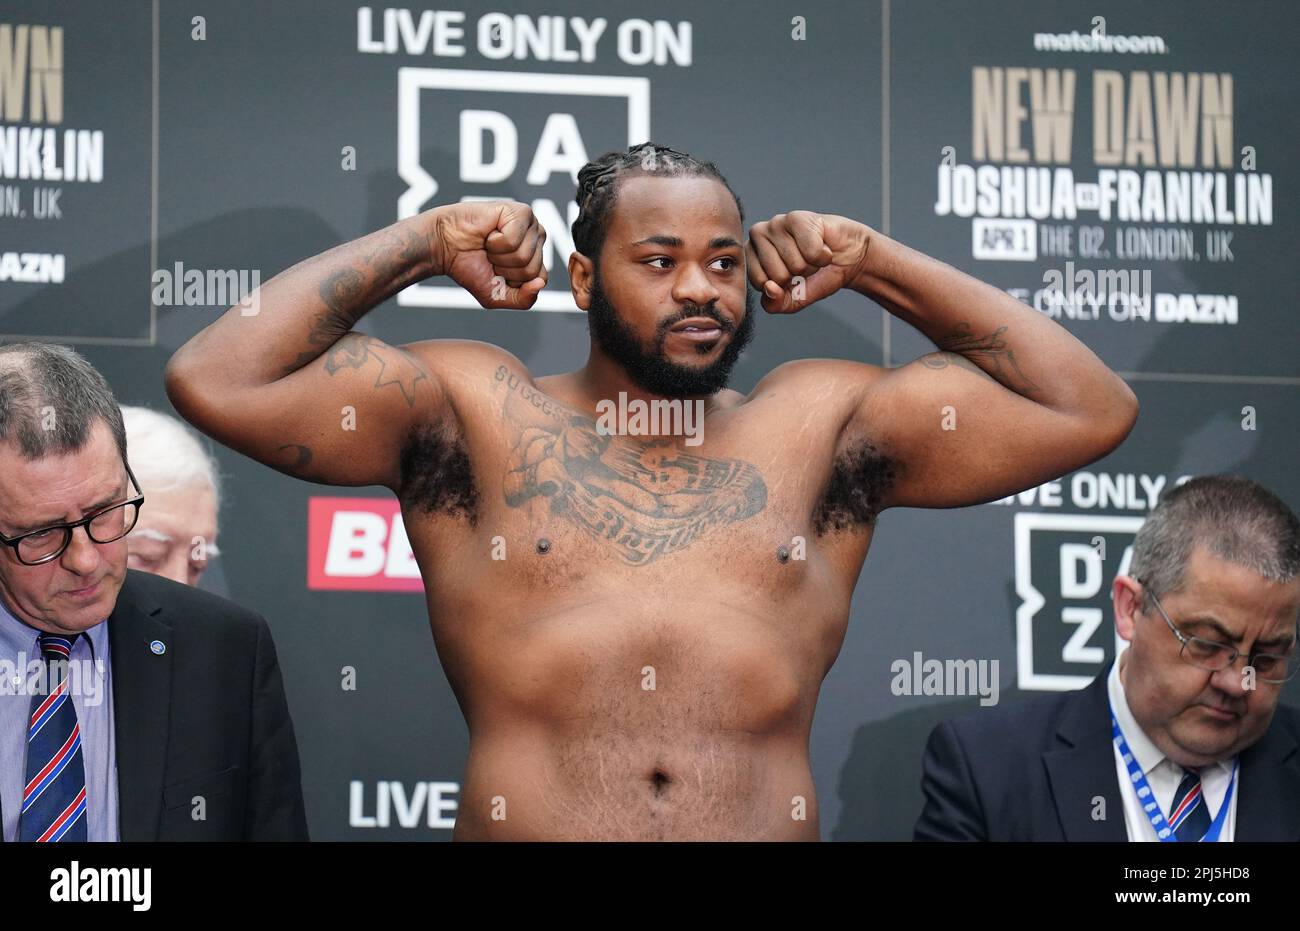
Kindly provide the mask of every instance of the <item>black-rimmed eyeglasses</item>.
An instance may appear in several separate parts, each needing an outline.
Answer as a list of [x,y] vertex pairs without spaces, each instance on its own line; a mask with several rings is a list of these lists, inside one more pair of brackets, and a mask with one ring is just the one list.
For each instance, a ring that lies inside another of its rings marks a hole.
[[1258,681],[1273,684],[1285,684],[1300,668],[1300,660],[1294,647],[1287,654],[1257,653],[1248,655],[1227,644],[1183,634],[1170,618],[1154,593],[1146,591],[1173,633],[1181,643],[1180,655],[1184,661],[1206,670],[1219,671],[1233,665],[1239,656],[1247,656],[1247,665],[1254,668]]
[[58,558],[70,544],[75,529],[84,526],[90,541],[100,544],[111,543],[123,537],[133,529],[145,498],[129,466],[124,463],[132,486],[137,493],[134,497],[100,510],[77,521],[53,525],[10,538],[0,534],[0,543],[13,549],[19,562],[25,565],[39,565]]

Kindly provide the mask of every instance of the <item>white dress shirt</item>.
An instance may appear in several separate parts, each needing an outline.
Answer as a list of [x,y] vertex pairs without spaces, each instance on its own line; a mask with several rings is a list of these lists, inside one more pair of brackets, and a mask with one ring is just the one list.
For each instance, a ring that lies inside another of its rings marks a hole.
[[[1108,690],[1111,706],[1131,753],[1144,774],[1162,813],[1168,818],[1172,801],[1185,774],[1185,770],[1159,750],[1140,728],[1133,717],[1126,699],[1119,673],[1120,663],[1118,657],[1108,676]],[[1115,746],[1114,755],[1124,809],[1126,831],[1129,841],[1159,842],[1141,802],[1119,750]],[[1234,757],[1204,767],[1200,771],[1202,798],[1212,819],[1218,814],[1232,777]],[[1233,793],[1225,822],[1219,837],[1220,842],[1233,842],[1239,787]],[[1241,773],[1239,769],[1237,779],[1240,784]]]

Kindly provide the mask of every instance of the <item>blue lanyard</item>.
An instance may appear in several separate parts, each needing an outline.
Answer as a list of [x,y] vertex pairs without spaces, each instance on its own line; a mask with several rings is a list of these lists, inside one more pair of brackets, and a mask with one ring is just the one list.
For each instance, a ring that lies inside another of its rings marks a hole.
[[[1112,708],[1111,712],[1112,736],[1126,766],[1140,802],[1160,842],[1177,842],[1178,838],[1161,811],[1147,780],[1126,742]],[[1201,838],[1201,842],[1216,842],[1226,821],[1237,777],[1238,760],[1234,759],[1233,769],[1229,785],[1217,814],[1205,835]],[[1202,800],[1208,806],[1208,802],[1203,795]]]

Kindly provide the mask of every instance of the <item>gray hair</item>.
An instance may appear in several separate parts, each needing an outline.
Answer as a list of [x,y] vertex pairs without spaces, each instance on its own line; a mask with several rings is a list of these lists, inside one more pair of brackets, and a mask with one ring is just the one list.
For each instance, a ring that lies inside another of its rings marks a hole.
[[212,489],[215,503],[220,507],[220,482],[216,463],[196,434],[176,418],[147,408],[127,405],[121,408],[132,451],[131,465],[144,493],[190,488],[196,485],[206,485]]
[[1135,537],[1129,575],[1143,584],[1143,611],[1152,609],[1152,595],[1158,598],[1182,588],[1190,555],[1199,544],[1219,558],[1248,569],[1273,582],[1290,582],[1300,569],[1300,520],[1281,499],[1258,483],[1242,476],[1213,475],[1194,478],[1168,492],[1147,518]]
[[84,448],[96,421],[103,421],[109,428],[124,463],[127,457],[127,441],[121,411],[106,380],[84,357],[66,346],[32,341],[0,345],[0,442],[14,443],[25,459],[36,460],[48,456],[74,453]]

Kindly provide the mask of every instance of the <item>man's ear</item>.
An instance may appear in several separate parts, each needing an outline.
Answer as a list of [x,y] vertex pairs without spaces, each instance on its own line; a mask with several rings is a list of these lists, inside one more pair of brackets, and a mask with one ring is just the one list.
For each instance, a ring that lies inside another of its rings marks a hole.
[[571,285],[571,292],[577,306],[585,312],[589,309],[591,302],[591,289],[594,276],[594,266],[591,259],[579,252],[575,251],[570,254],[567,267]]
[[1118,575],[1113,582],[1112,591],[1112,601],[1116,631],[1123,640],[1132,641],[1141,607],[1142,589],[1140,584],[1133,578],[1123,575]]

